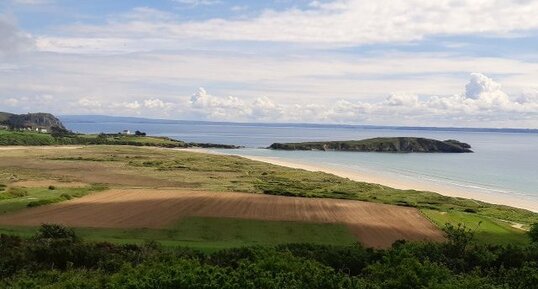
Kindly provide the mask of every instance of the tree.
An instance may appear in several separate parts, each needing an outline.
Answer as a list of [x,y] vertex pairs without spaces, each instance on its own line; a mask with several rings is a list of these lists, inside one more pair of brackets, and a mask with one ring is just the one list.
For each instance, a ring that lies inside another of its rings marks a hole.
[[138,130],[136,130],[135,133],[136,136],[146,136],[146,133],[144,132],[142,132]]
[[[448,222],[443,230],[448,241],[447,243],[449,251],[449,254],[453,256],[453,257],[462,256],[466,249],[471,244],[474,239],[474,230],[468,228],[463,224],[459,223],[456,227]],[[477,228],[482,224],[479,222]]]
[[38,231],[34,237],[36,239],[65,239],[73,241],[79,240],[78,239],[73,230],[67,227],[61,225],[51,224],[42,224]]
[[530,238],[533,243],[538,243],[538,223],[536,223],[532,225],[528,233],[528,234]]

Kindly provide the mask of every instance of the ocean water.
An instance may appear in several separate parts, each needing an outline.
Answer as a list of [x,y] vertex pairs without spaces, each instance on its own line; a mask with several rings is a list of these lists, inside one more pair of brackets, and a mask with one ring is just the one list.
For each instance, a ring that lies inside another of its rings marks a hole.
[[[144,131],[151,135],[165,136],[186,141],[220,143],[242,145],[244,149],[232,150],[235,155],[271,157],[308,164],[325,166],[387,178],[396,179],[409,183],[429,184],[455,188],[459,191],[478,192],[482,194],[503,199],[511,198],[528,208],[538,208],[538,132],[479,131],[431,129],[409,129],[349,126],[328,126],[277,124],[243,124],[161,121],[146,121],[138,119],[123,119],[99,121],[66,117],[61,119],[70,130],[84,133],[117,132],[127,129]],[[347,140],[389,136],[413,136],[440,139],[455,139],[471,144],[474,153],[457,154],[385,153],[356,152],[290,151],[277,151],[262,149],[274,142],[293,142],[323,140]]]

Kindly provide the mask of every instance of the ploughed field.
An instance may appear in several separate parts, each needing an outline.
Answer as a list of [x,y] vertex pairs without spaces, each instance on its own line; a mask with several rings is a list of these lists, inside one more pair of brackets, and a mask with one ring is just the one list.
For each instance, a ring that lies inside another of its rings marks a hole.
[[345,224],[363,245],[373,247],[389,247],[394,241],[402,239],[418,241],[423,240],[433,240],[438,241],[443,239],[443,234],[416,209],[396,206],[348,200],[290,197],[227,192],[209,192],[168,189],[113,189],[65,202],[18,211],[0,216],[0,225],[16,225],[35,226],[45,223],[55,223],[75,227],[120,228],[165,228],[174,224],[185,217],[209,217],[232,218],[277,221],[292,221],[312,223],[334,223]]

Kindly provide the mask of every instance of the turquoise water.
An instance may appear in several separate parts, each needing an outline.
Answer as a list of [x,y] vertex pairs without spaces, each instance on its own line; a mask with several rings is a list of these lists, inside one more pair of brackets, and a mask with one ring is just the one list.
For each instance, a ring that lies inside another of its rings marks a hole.
[[[484,194],[496,195],[503,198],[515,198],[530,205],[525,207],[538,207],[538,133],[490,132],[392,129],[387,128],[341,127],[318,127],[294,125],[236,125],[232,124],[175,122],[176,123],[131,121],[113,122],[86,122],[63,120],[67,127],[72,130],[86,133],[107,132],[116,132],[126,129],[144,131],[152,135],[166,136],[187,141],[221,143],[243,145],[247,148],[232,151],[237,155],[272,157],[309,164],[327,166],[351,171],[404,180],[408,182],[417,182],[451,186],[470,191],[479,191]],[[381,136],[414,136],[441,139],[456,139],[471,144],[474,153],[459,154],[383,153],[303,151],[277,151],[262,149],[274,142],[287,142],[325,140],[341,140],[360,139]]]

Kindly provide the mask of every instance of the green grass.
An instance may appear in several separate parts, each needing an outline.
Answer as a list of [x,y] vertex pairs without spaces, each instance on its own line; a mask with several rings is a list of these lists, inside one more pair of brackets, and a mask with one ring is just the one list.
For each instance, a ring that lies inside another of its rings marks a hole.
[[[264,246],[271,246],[290,243],[308,243],[330,245],[349,245],[357,242],[345,225],[333,224],[324,224],[278,221],[266,221],[220,218],[209,218],[191,217],[184,219],[172,227],[165,229],[108,229],[86,228],[75,228],[76,233],[85,240],[96,241],[106,241],[114,243],[140,243],[150,240],[157,241],[165,246],[187,246],[206,251],[211,251],[220,249],[255,245]],[[0,227],[0,233],[29,237],[35,234],[37,227]]]
[[29,207],[33,207],[48,204],[64,201],[73,198],[81,197],[92,192],[103,190],[105,187],[98,185],[92,185],[87,187],[75,188],[55,188],[53,191],[48,188],[26,188],[12,187],[0,192],[0,214],[14,211]]
[[513,227],[508,223],[472,213],[467,213],[454,211],[448,212],[442,212],[431,210],[422,210],[423,214],[438,226],[441,227],[448,223],[455,225],[464,224],[467,228],[474,229],[476,240],[483,243],[504,244],[525,245],[531,243],[525,231]]

